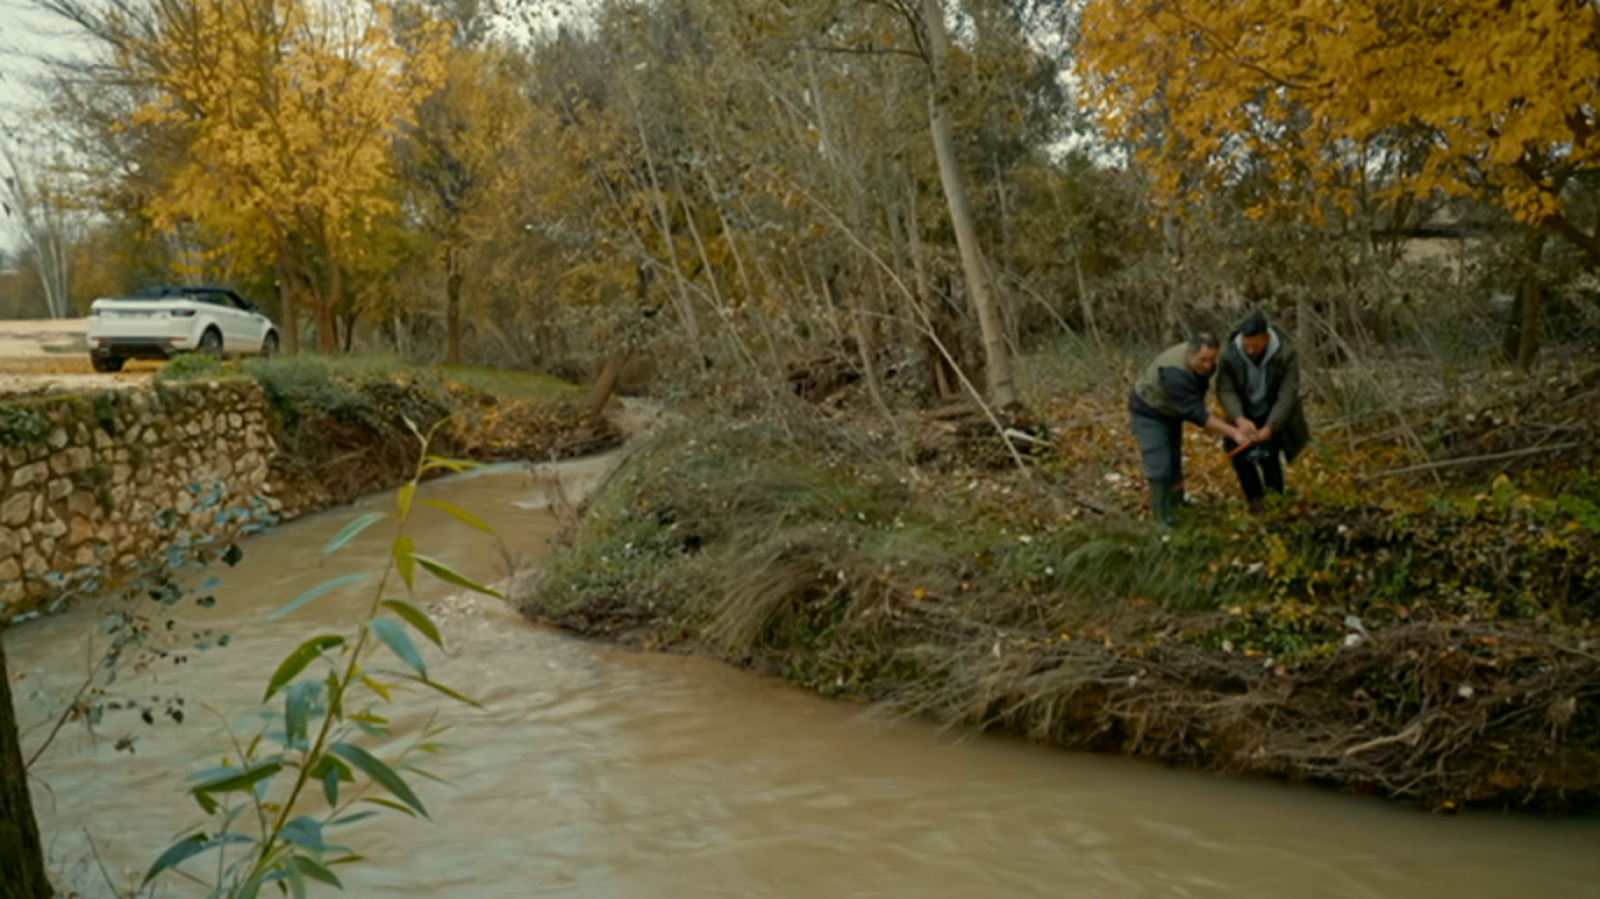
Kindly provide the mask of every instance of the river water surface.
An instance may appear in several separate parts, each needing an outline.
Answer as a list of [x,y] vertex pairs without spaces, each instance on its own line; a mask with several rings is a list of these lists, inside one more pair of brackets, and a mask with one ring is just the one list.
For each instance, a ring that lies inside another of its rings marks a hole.
[[[1429,897],[1600,897],[1600,824],[1476,814],[1450,818],[1310,790],[1174,772],[1143,763],[1054,751],[996,738],[955,741],[919,724],[888,728],[865,721],[860,710],[698,660],[634,654],[531,627],[497,601],[460,598],[419,579],[419,598],[438,619],[449,651],[430,653],[430,674],[482,700],[487,711],[447,705],[455,749],[432,769],[451,784],[419,784],[434,821],[384,815],[350,828],[339,839],[370,859],[342,870],[349,896],[562,897],[589,899],[839,899],[995,897],[1215,897],[1219,899]],[[264,615],[329,577],[379,565],[388,540],[375,528],[327,561],[321,549],[355,515],[392,502],[379,498],[289,524],[244,544],[245,560],[225,575],[215,609],[185,608],[184,621],[230,633],[232,643],[122,685],[145,695],[182,694],[187,722],[145,725],[128,713],[110,713],[94,738],[76,726],[64,732],[36,767],[36,805],[55,868],[85,895],[108,894],[87,833],[112,879],[137,879],[153,858],[201,814],[181,790],[185,774],[218,763],[222,738],[203,704],[240,714],[255,707],[270,671],[309,632],[354,621],[369,598],[359,587],[330,594],[292,615],[268,622]],[[435,483],[422,492],[469,508],[494,526],[506,547],[430,508],[419,512],[414,530],[418,547],[482,581],[501,578],[509,555],[536,564],[555,529],[541,482],[525,471],[496,469]],[[88,602],[65,615],[15,628],[4,635],[27,748],[38,744],[47,711],[79,682],[104,612]],[[396,721],[400,741],[417,733],[436,703],[406,700]],[[553,469],[580,490],[612,461],[601,457]],[[113,746],[125,733],[137,736],[132,755]],[[175,881],[169,895],[203,894]]]

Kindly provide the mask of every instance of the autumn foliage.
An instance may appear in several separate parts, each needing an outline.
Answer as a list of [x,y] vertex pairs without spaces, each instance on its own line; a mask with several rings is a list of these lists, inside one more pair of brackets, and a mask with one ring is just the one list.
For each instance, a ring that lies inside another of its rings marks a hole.
[[[1498,0],[1449,0],[1444,3],[1316,0],[1213,2],[1202,0],[1092,0],[1083,11],[1080,67],[1091,103],[1111,131],[1148,147],[1145,157],[1175,188],[1184,172],[1199,169],[1223,181],[1262,165],[1283,187],[1265,202],[1292,205],[1319,218],[1334,206],[1348,212],[1362,196],[1473,194],[1493,198],[1528,223],[1552,223],[1596,253],[1600,244],[1572,221],[1564,188],[1573,176],[1600,163],[1595,101],[1600,87],[1600,13],[1593,4],[1561,0],[1509,3]],[[1366,179],[1382,157],[1405,158],[1404,176],[1375,186]]]

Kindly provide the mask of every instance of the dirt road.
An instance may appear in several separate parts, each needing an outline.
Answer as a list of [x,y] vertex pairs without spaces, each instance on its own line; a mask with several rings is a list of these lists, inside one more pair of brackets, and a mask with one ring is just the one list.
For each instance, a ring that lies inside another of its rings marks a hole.
[[131,362],[124,372],[113,374],[94,372],[90,364],[84,339],[87,326],[87,319],[61,320],[0,320],[0,397],[102,389],[129,386],[147,381],[160,364]]

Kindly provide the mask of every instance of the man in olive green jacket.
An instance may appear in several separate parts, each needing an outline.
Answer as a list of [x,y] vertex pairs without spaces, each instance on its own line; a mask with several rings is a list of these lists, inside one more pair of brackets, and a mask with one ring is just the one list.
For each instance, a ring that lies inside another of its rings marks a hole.
[[1294,460],[1311,440],[1299,390],[1300,376],[1297,352],[1288,338],[1258,312],[1251,315],[1227,342],[1222,353],[1217,382],[1217,393],[1230,421],[1250,440],[1246,441],[1225,440],[1225,448],[1231,452],[1242,443],[1251,441],[1254,445],[1230,457],[1248,503],[1254,508],[1259,507],[1268,491],[1281,494],[1285,487],[1283,464]]
[[1185,421],[1239,442],[1249,442],[1243,431],[1229,422],[1212,415],[1206,405],[1210,378],[1216,367],[1220,342],[1210,332],[1198,332],[1187,341],[1168,348],[1149,364],[1136,381],[1129,398],[1132,428],[1142,454],[1144,472],[1150,484],[1154,512],[1158,522],[1169,527],[1176,524],[1175,511],[1182,502],[1182,427]]

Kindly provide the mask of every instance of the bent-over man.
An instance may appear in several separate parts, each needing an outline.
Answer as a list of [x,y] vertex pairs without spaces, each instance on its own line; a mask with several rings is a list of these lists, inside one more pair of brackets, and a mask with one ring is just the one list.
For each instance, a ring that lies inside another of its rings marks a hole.
[[1267,492],[1282,494],[1285,488],[1284,463],[1292,463],[1310,441],[1310,434],[1299,391],[1300,376],[1297,352],[1287,337],[1258,312],[1251,315],[1229,339],[1222,354],[1216,392],[1229,420],[1248,440],[1228,439],[1224,445],[1231,453],[1242,443],[1253,443],[1242,452],[1232,453],[1231,460],[1249,506],[1259,508]]
[[1212,415],[1206,405],[1211,376],[1217,365],[1219,342],[1213,333],[1197,332],[1186,342],[1171,346],[1156,357],[1138,377],[1128,399],[1133,429],[1143,460],[1144,472],[1150,484],[1153,510],[1158,523],[1170,527],[1176,524],[1175,510],[1181,504],[1183,475],[1182,442],[1183,425],[1185,421],[1238,442],[1249,442],[1243,432],[1227,421]]

